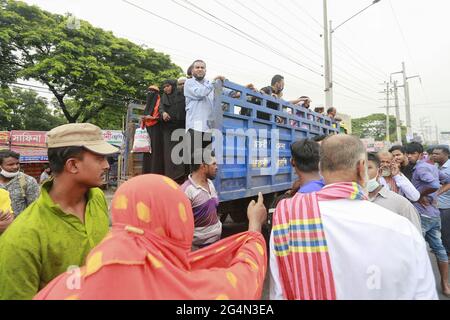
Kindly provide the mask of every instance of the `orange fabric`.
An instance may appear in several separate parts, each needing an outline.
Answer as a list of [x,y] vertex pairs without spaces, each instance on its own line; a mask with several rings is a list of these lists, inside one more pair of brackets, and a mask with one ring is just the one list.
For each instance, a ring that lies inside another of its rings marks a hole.
[[119,188],[114,197],[112,206],[113,222],[112,232],[88,255],[86,266],[82,267],[79,278],[76,272],[59,276],[38,294],[34,299],[169,299],[173,300],[186,299],[208,300],[219,299],[260,299],[266,270],[266,245],[261,233],[246,232],[227,238],[201,250],[191,252],[194,225],[191,204],[178,185],[171,179],[157,175],[145,175],[131,179]]
[[153,114],[152,112],[151,116],[157,119],[145,119],[143,116],[142,120],[145,127],[149,127],[153,126],[159,122],[159,111],[160,101],[161,99],[159,95],[158,95],[156,103],[154,109]]

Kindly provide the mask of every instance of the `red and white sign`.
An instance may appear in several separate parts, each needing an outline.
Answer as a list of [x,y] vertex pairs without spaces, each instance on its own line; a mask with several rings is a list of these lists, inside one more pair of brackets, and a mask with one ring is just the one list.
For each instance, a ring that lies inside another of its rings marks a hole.
[[11,145],[14,146],[25,146],[42,147],[46,147],[46,132],[42,131],[11,131]]

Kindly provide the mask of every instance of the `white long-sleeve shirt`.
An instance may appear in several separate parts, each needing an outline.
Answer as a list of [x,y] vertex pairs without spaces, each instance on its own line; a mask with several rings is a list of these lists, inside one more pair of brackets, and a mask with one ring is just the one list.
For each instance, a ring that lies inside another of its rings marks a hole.
[[[419,192],[408,178],[402,174],[399,174],[393,177],[393,178],[396,184],[399,189],[399,194],[405,197],[412,202],[416,202],[418,201],[420,197],[420,193]],[[384,186],[389,190],[390,190],[389,184],[388,184],[384,178],[385,177],[380,177],[379,179],[379,183]]]
[[[433,272],[423,237],[409,220],[382,207],[368,201],[354,200],[338,200],[334,201],[321,201],[319,204],[333,272],[337,299],[351,300],[426,299],[438,299]],[[273,238],[271,234],[270,245],[270,298],[274,300],[284,299],[274,247]]]

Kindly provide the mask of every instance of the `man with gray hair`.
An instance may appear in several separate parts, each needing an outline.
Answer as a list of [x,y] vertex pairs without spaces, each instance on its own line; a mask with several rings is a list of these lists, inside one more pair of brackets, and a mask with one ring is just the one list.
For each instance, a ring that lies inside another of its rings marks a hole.
[[367,158],[365,147],[358,138],[347,135],[336,135],[325,139],[321,146],[320,170],[325,182],[325,187],[320,191],[308,194],[296,194],[293,198],[282,200],[278,205],[273,217],[273,226],[270,244],[271,299],[321,300],[346,299],[352,300],[357,299],[379,300],[390,299],[437,299],[437,295],[434,278],[424,239],[414,225],[408,220],[367,200],[366,186],[368,181]]

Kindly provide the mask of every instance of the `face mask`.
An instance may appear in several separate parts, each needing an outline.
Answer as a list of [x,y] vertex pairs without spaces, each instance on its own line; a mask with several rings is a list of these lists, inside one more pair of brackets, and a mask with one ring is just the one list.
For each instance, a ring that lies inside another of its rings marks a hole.
[[359,182],[365,193],[367,193],[368,192],[367,187],[367,186],[369,179],[368,170],[366,166],[365,170],[363,180]]
[[1,175],[6,178],[9,179],[15,178],[19,173],[19,171],[11,173],[11,172],[6,171],[2,168],[0,166],[1,170],[0,175]]
[[388,168],[383,168],[382,171],[381,175],[384,177],[388,177],[391,176],[391,170]]
[[379,183],[376,178],[373,179],[368,181],[367,185],[367,189],[369,193],[373,192],[374,191],[379,187]]

